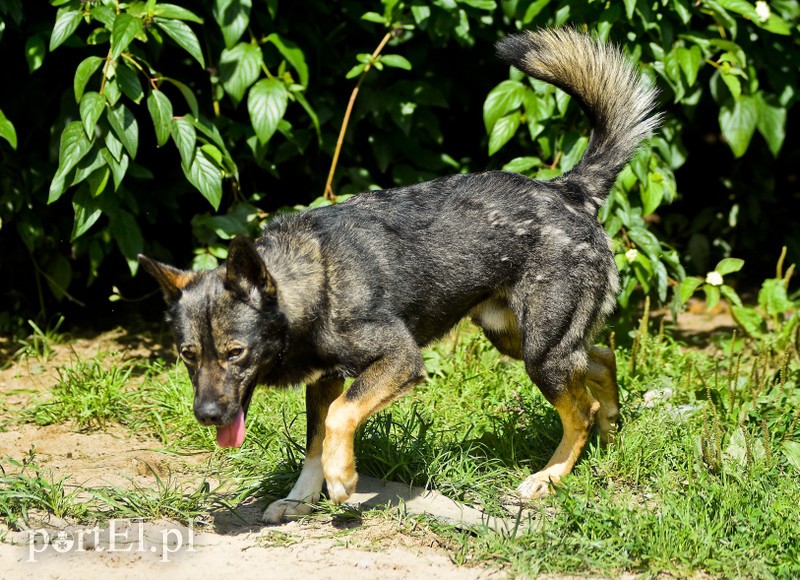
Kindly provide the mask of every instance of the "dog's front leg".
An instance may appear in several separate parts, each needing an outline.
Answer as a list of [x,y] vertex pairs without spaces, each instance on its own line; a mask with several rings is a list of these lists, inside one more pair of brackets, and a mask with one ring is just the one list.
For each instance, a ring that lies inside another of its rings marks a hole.
[[263,514],[263,522],[270,524],[277,524],[291,517],[296,517],[310,514],[313,504],[318,501],[324,480],[322,460],[323,439],[325,435],[325,420],[332,402],[342,394],[344,380],[339,377],[328,377],[306,386],[306,403],[307,437],[306,454],[302,470],[297,481],[286,498],[273,502]]
[[331,405],[325,425],[326,431],[323,447],[322,462],[329,498],[336,504],[344,503],[355,490],[358,477],[355,469],[354,446],[354,435],[356,430],[369,416],[383,408],[411,387],[421,382],[425,377],[423,361],[418,347],[414,344],[404,351],[398,350],[377,360],[361,373],[345,393]]

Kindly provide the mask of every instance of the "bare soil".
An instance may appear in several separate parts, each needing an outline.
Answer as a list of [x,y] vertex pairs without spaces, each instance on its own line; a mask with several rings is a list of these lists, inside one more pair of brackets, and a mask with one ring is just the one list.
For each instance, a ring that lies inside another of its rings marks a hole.
[[[43,515],[33,518],[19,530],[0,525],[0,578],[136,578],[167,574],[173,579],[228,574],[232,577],[307,578],[323,579],[400,578],[464,579],[506,577],[501,566],[457,565],[450,559],[455,548],[424,526],[382,518],[337,521],[317,518],[268,527],[258,521],[264,506],[252,503],[238,507],[236,514],[221,511],[189,530],[172,521],[113,520],[94,530]],[[81,431],[69,424],[42,426],[19,423],[19,412],[57,382],[56,368],[76,359],[92,359],[98,352],[111,353],[111,364],[133,358],[161,358],[175,360],[167,335],[133,334],[120,330],[79,337],[57,347],[46,362],[33,358],[15,358],[15,346],[0,338],[0,457],[22,461],[33,447],[39,466],[50,471],[56,480],[68,476],[70,484],[80,488],[157,486],[157,476],[190,487],[200,479],[199,468],[210,457],[206,454],[180,457],[163,452],[157,439],[133,435],[124,426],[110,427],[102,431]],[[723,306],[707,314],[702,303],[692,304],[671,333],[702,348],[715,333],[728,332],[735,324]],[[59,532],[74,543],[62,552],[58,550]],[[84,545],[74,545],[80,537]]]
[[[173,579],[226,574],[231,577],[312,578],[410,578],[459,579],[503,577],[500,568],[456,566],[441,538],[425,527],[415,527],[382,518],[336,521],[317,518],[268,527],[260,524],[261,504],[240,505],[234,515],[224,510],[189,528],[170,521],[112,520],[97,528],[38,514],[15,530],[0,524],[0,578],[136,578],[167,574]],[[150,338],[137,339],[120,330],[78,338],[58,346],[46,362],[31,357],[15,360],[13,345],[0,343],[6,359],[0,374],[0,457],[22,461],[34,448],[37,465],[58,480],[66,476],[71,489],[110,487],[124,488],[156,486],[158,477],[193,490],[209,454],[178,457],[161,451],[158,440],[130,433],[124,426],[111,426],[102,431],[83,431],[70,424],[42,425],[19,423],[19,412],[57,382],[56,368],[77,358],[88,359],[100,352],[111,353],[109,364],[134,357],[171,356],[170,347]]]

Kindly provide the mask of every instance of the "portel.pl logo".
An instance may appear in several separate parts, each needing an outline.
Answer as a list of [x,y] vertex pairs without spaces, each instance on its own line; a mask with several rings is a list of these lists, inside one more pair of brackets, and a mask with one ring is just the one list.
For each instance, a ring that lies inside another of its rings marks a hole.
[[28,531],[28,562],[36,562],[48,554],[59,554],[89,552],[130,553],[151,553],[157,555],[162,562],[169,562],[172,555],[181,551],[194,552],[194,526],[191,520],[188,526],[158,527],[140,522],[121,520],[110,520],[107,527],[102,528],[98,526],[92,528],[69,530],[57,530],[37,529]]

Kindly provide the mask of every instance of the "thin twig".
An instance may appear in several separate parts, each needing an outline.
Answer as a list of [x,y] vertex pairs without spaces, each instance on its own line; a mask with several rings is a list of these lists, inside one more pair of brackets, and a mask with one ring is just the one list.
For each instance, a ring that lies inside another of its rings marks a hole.
[[338,162],[340,152],[346,132],[352,110],[361,85],[376,59],[388,42],[395,34],[395,30],[390,30],[383,38],[371,56],[370,60],[365,66],[354,89],[351,94],[346,110],[338,137],[334,153],[324,191],[324,197],[332,201],[336,198],[331,186],[333,178]]

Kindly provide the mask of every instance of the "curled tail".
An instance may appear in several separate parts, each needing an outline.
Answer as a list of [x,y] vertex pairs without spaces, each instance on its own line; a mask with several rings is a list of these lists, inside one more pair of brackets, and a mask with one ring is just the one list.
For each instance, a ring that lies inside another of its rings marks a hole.
[[583,203],[588,202],[598,208],[604,201],[618,174],[636,151],[642,140],[660,124],[661,116],[654,113],[658,91],[647,79],[643,78],[633,64],[616,46],[604,43],[569,28],[547,29],[508,36],[497,42],[497,52],[502,59],[528,75],[556,86],[576,99],[588,116],[592,125],[592,132],[589,144],[581,160],[563,179],[576,186]]

